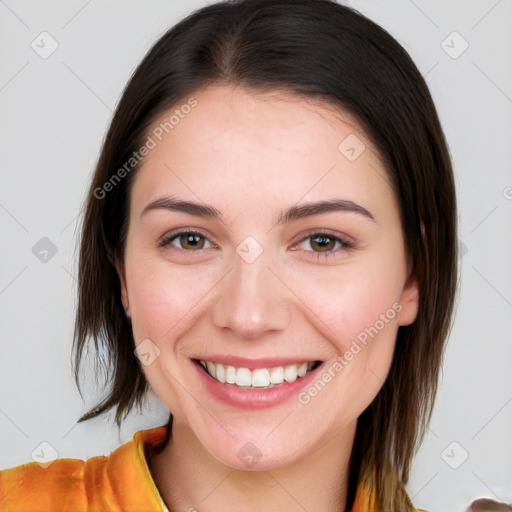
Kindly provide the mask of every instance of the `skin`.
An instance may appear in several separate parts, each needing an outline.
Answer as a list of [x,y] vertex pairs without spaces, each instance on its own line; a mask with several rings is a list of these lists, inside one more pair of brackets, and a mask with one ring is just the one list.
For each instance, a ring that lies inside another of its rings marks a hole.
[[[412,323],[417,315],[418,291],[414,276],[409,275],[398,205],[384,168],[372,143],[350,115],[331,106],[280,91],[260,92],[219,84],[196,92],[197,106],[148,154],[133,183],[124,266],[118,263],[123,304],[131,318],[136,345],[149,338],[161,354],[143,370],[153,390],[174,415],[172,438],[161,454],[147,454],[151,471],[166,503],[174,511],[258,511],[334,511],[345,510],[347,471],[357,419],[378,393],[389,370],[398,327]],[[190,358],[225,352],[243,357],[290,356],[323,361],[328,368],[349,349],[353,340],[398,301],[401,309],[307,405],[294,398],[267,409],[245,410],[208,397],[199,382]],[[375,221],[351,211],[333,211],[277,225],[277,212],[295,205],[330,199],[347,199],[368,209]],[[221,211],[223,222],[162,208],[143,211],[151,201],[168,196],[210,205]],[[198,230],[204,236],[191,246],[177,236],[164,249],[157,242],[177,228]],[[367,146],[358,158],[351,162],[337,147],[351,133]],[[250,235],[264,248],[260,256],[249,264],[235,250]],[[249,441],[263,454],[257,464],[249,469],[236,454]],[[331,236],[354,242],[351,251],[332,238],[325,249],[313,234],[326,229]],[[168,119],[168,112],[153,125]]]

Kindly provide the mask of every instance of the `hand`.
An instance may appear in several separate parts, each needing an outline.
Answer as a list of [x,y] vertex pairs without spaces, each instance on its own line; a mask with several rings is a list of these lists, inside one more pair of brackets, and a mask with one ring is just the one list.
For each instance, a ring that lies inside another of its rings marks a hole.
[[468,510],[468,512],[512,512],[512,506],[503,503],[499,503],[493,500],[484,498],[473,501]]

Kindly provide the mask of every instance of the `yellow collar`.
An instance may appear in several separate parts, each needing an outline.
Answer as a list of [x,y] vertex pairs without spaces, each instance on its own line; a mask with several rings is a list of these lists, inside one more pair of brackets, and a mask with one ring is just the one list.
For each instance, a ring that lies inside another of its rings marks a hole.
[[[66,458],[57,459],[44,467],[36,462],[32,462],[0,471],[0,511],[7,512],[23,510],[37,510],[41,512],[52,512],[65,506],[67,511],[74,512],[89,510],[105,510],[123,512],[134,510],[169,512],[150,472],[144,449],[165,442],[168,432],[168,424],[158,427],[136,432],[130,441],[115,449],[110,455],[92,457],[86,460]],[[381,512],[374,505],[374,495],[367,485],[359,482],[352,512]]]

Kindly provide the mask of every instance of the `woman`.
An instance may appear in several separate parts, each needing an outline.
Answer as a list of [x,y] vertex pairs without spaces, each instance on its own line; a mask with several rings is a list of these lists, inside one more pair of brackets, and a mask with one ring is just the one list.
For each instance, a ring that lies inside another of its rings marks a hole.
[[327,0],[247,0],[214,4],[196,12],[171,29],[153,46],[128,83],[110,126],[90,188],[82,230],[75,344],[76,376],[88,338],[106,350],[111,360],[112,388],[103,401],[78,421],[84,421],[115,407],[118,424],[151,387],[171,412],[168,425],[140,432],[108,457],[57,460],[45,469],[34,463],[2,471],[2,510],[221,510],[410,511],[414,508],[405,490],[411,460],[430,418],[444,345],[451,325],[457,274],[456,200],[450,158],[432,99],[421,75],[405,51],[388,33],[355,11]]

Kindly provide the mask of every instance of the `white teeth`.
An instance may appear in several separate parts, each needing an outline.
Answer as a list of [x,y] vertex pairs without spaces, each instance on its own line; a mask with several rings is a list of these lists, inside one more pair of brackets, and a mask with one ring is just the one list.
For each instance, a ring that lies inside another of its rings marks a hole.
[[252,379],[251,372],[249,369],[245,368],[238,368],[236,372],[236,376],[235,383],[239,386],[251,386]]
[[271,368],[270,377],[270,382],[273,384],[279,384],[283,382],[284,378],[284,373],[283,368],[281,365],[280,367],[276,367],[272,369]]
[[294,382],[297,378],[297,365],[293,364],[294,365],[289,365],[284,368],[284,379],[288,382]]
[[215,363],[208,361],[205,363],[207,364],[207,368],[210,373],[210,374],[214,375],[216,370],[216,366]]
[[[226,366],[225,369],[225,378],[227,383],[231,384],[235,384],[236,374],[236,369],[232,366]],[[215,379],[217,375],[212,374],[211,374]]]
[[216,377],[219,382],[224,383],[226,382],[225,371],[224,365],[218,363],[215,365],[216,373]]
[[270,388],[285,382],[292,383],[298,378],[303,377],[313,368],[314,362],[275,367],[271,368],[259,368],[252,371],[244,367],[238,368],[228,365],[201,360],[200,364],[207,370],[210,375],[221,383],[234,384],[240,387],[249,388]]
[[270,382],[270,378],[269,373],[267,369],[263,368],[264,369],[259,369],[253,370],[252,375],[252,384],[251,382],[252,387],[265,387],[269,386]]

